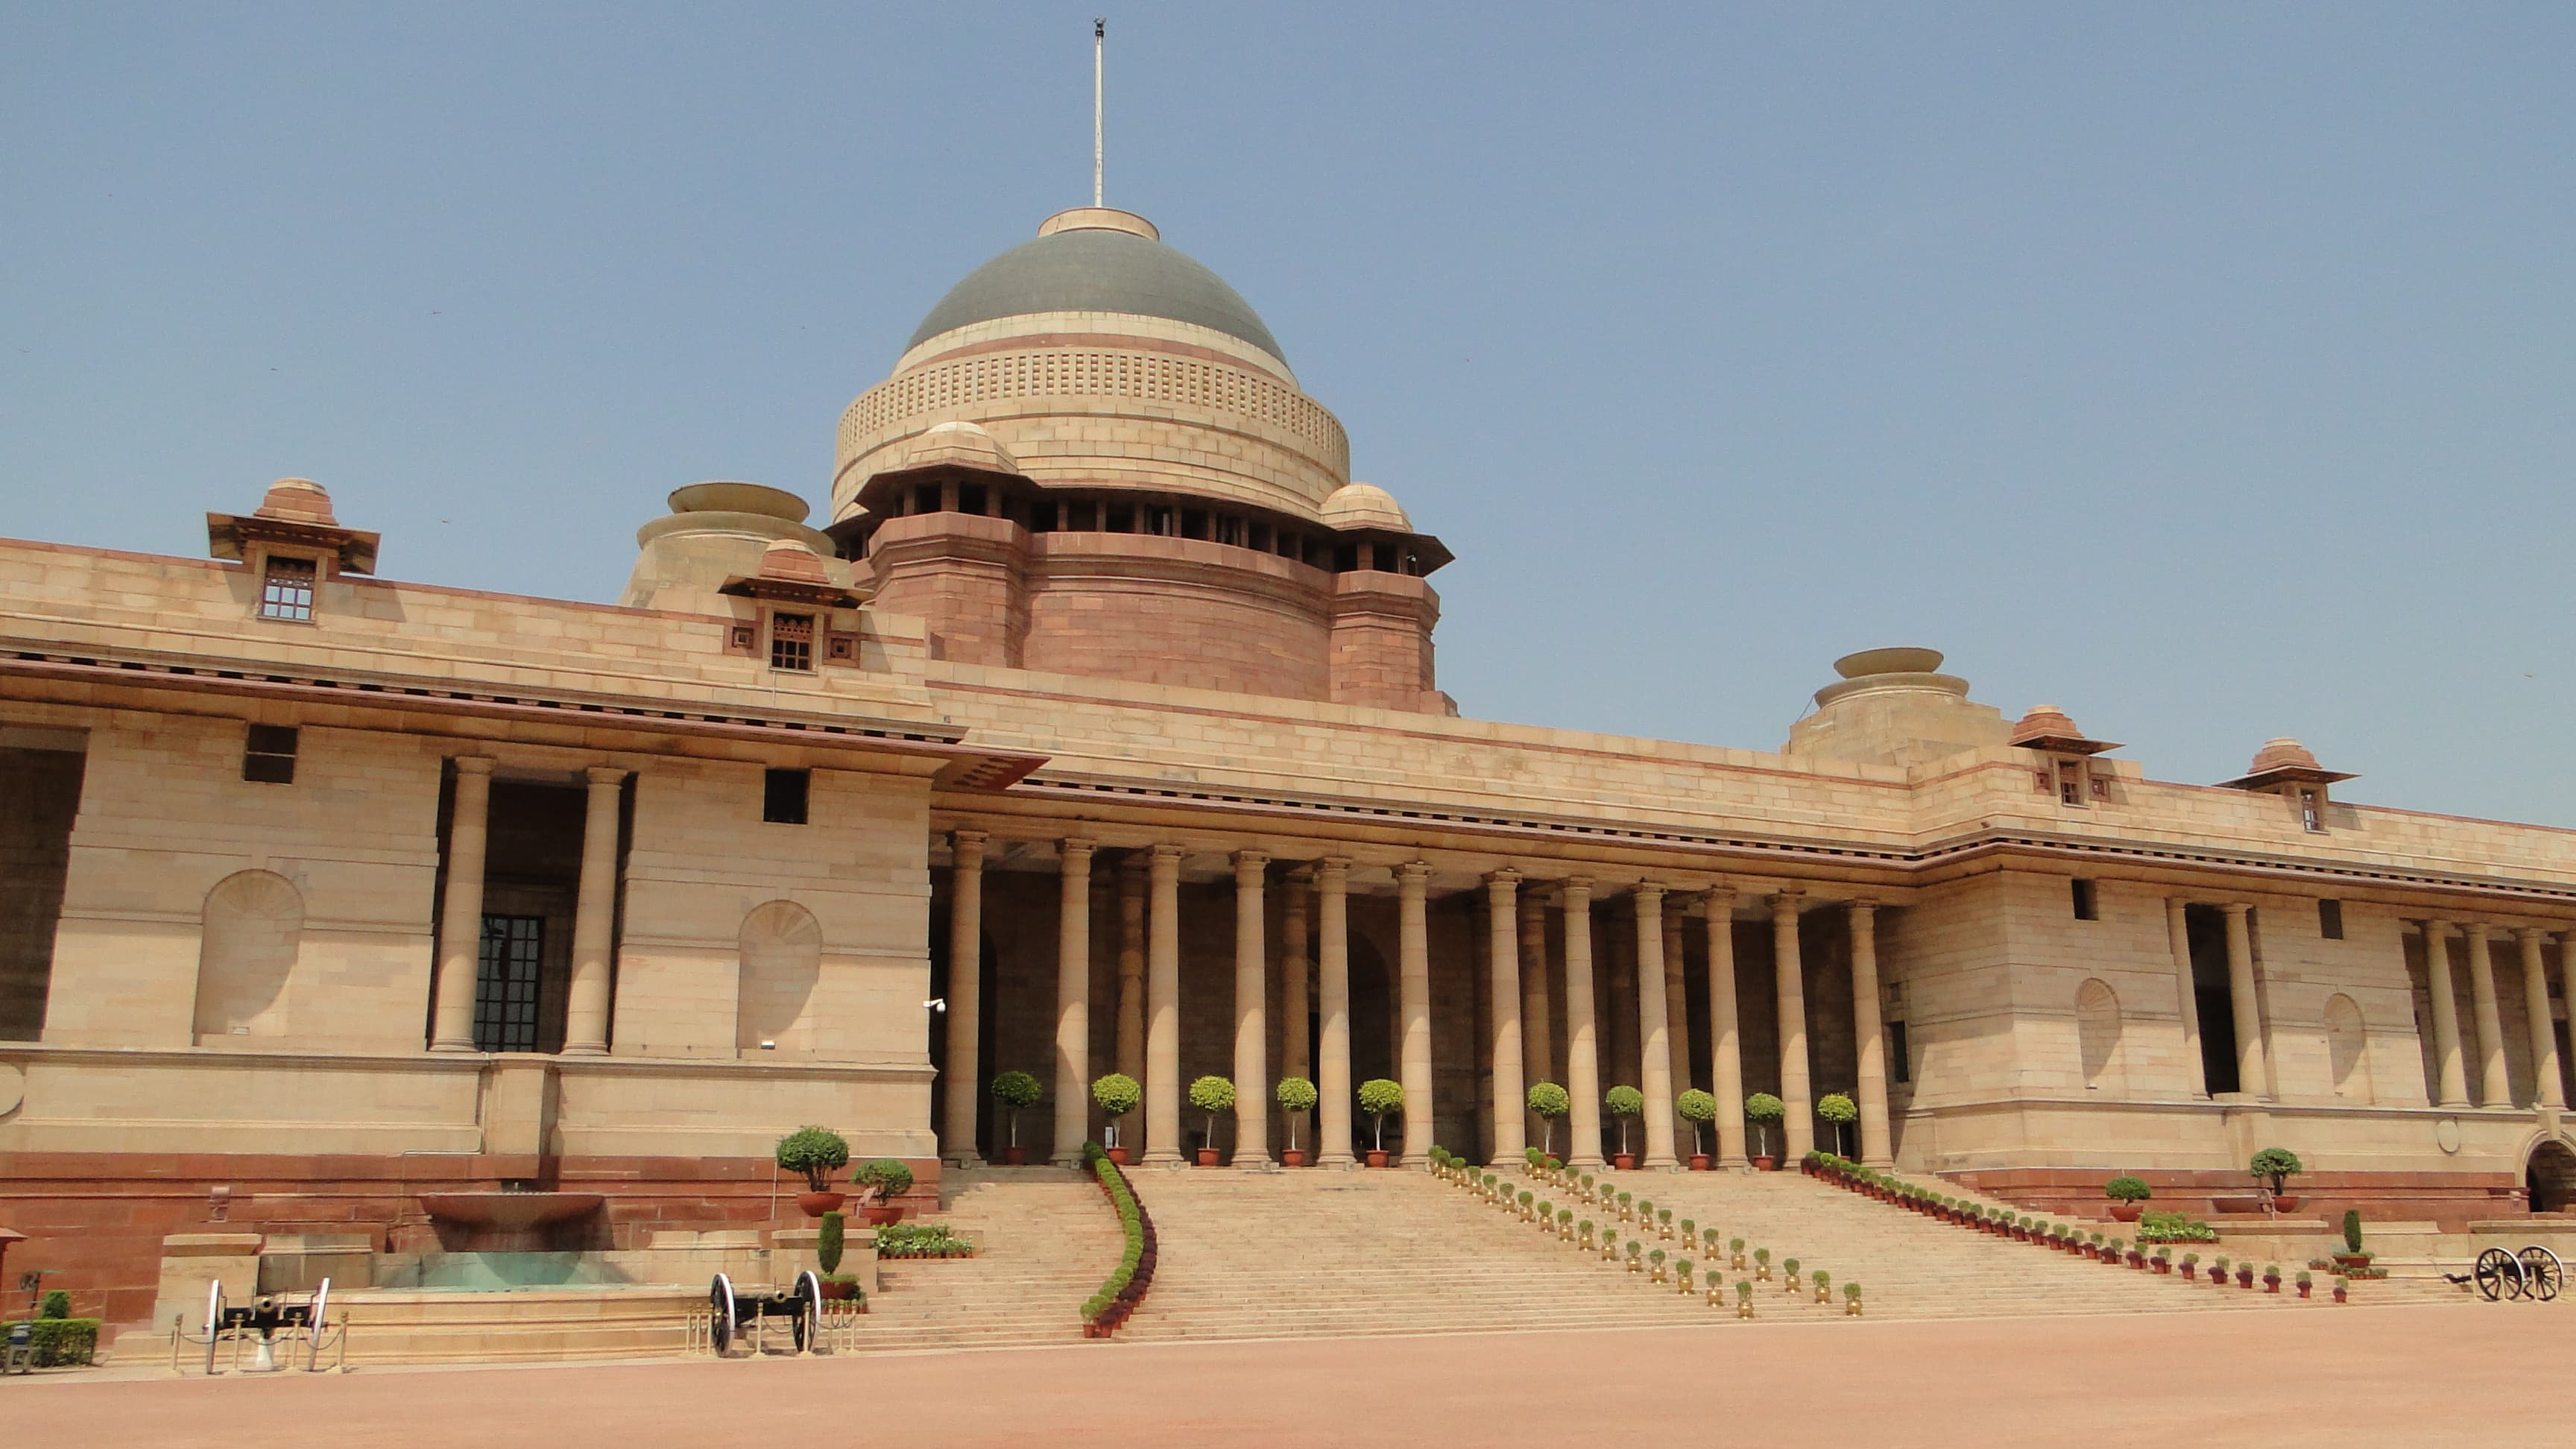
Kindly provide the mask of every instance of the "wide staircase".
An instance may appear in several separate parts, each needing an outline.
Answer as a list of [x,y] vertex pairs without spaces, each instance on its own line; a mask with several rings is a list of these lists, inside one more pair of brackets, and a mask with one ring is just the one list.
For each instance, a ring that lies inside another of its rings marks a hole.
[[[2302,1304],[2291,1285],[2301,1264],[2284,1263],[2281,1295],[2266,1294],[2259,1279],[2252,1291],[2146,1273],[1969,1231],[1793,1173],[1607,1173],[1619,1188],[1723,1234],[1772,1251],[1774,1261],[1797,1256],[1803,1273],[1829,1272],[1839,1306],[1842,1283],[1861,1283],[1868,1317],[1944,1318],[2331,1307],[2319,1278],[2318,1299]],[[2226,1251],[2223,1244],[2200,1246],[2204,1260]],[[1730,1270],[1730,1279],[1752,1276]]]
[[1250,1174],[1227,1169],[1139,1172],[1132,1180],[1158,1231],[1159,1261],[1151,1292],[1117,1337],[1137,1341],[1242,1339],[1712,1324],[1721,1315],[1667,1286],[1651,1291],[1642,1281],[1418,1172],[1299,1170]]
[[1082,1341],[1078,1309],[1119,1261],[1123,1242],[1115,1213],[1088,1173],[1050,1167],[947,1169],[941,1180],[941,1207],[935,1218],[978,1244],[971,1258],[886,1260],[879,1264],[879,1287],[856,1325],[859,1351],[1039,1345]]

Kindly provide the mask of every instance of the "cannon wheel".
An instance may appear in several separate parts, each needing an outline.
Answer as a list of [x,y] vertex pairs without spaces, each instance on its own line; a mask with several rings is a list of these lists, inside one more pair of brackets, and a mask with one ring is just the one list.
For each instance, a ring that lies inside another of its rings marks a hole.
[[2519,1260],[2526,1293],[2539,1301],[2552,1301],[2558,1296],[2563,1283],[2563,1267],[2554,1252],[2542,1245],[2529,1245],[2520,1252]]
[[206,1374],[211,1377],[215,1372],[217,1353],[216,1344],[223,1315],[224,1301],[221,1282],[217,1279],[210,1282],[208,1297],[206,1324],[207,1349],[206,1356]]
[[326,1276],[321,1282],[312,1303],[307,1328],[309,1336],[308,1372],[318,1371],[318,1361],[323,1333],[326,1326],[327,1302],[331,1280]]
[[2522,1277],[2520,1265],[2513,1255],[2501,1248],[2490,1248],[2481,1253],[2475,1261],[2473,1273],[2476,1291],[2489,1302],[2521,1295]]
[[818,1277],[810,1269],[799,1273],[792,1286],[792,1293],[799,1306],[792,1327],[793,1342],[797,1351],[803,1353],[819,1345],[821,1324],[822,1302]]
[[736,1302],[733,1288],[727,1275],[718,1272],[712,1279],[709,1296],[711,1313],[710,1336],[714,1351],[719,1356],[726,1355],[737,1331]]

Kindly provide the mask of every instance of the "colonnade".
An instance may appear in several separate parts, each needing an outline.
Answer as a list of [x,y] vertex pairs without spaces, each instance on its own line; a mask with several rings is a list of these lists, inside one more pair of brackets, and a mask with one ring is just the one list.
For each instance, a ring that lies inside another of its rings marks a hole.
[[[2422,923],[2437,1074],[2436,1105],[2444,1107],[2513,1107],[2492,953],[2496,932],[2488,923],[2472,922],[2457,927],[2451,920],[2432,918]],[[2568,1105],[2562,1081],[2543,956],[2546,933],[2538,927],[2512,928],[2518,946],[2531,1060],[2534,1066],[2535,1098],[2529,1105],[2562,1109]],[[2477,1093],[2472,1100],[2454,992],[2455,986],[2449,943],[2455,928],[2465,942],[2478,1064]],[[2576,933],[2570,933],[2562,947],[2562,970],[2569,1001],[2576,1001]]]
[[[448,845],[445,896],[441,913],[431,1015],[433,1052],[474,1052],[474,1017],[481,958],[491,779],[495,761],[487,757],[457,756]],[[606,766],[587,769],[584,832],[579,868],[563,1054],[602,1055],[608,1053],[615,918],[620,793],[628,771]]]
[[[1318,1091],[1317,1162],[1328,1167],[1352,1162],[1349,930],[1350,859],[1327,856],[1289,870],[1281,934],[1284,1073],[1313,1076]],[[1166,843],[1136,854],[1121,872],[1116,1065],[1144,1084],[1144,1164],[1177,1163],[1182,1155],[1178,889],[1184,848]],[[1554,1074],[1544,889],[1509,867],[1484,876],[1480,890],[1488,981],[1492,1160],[1517,1160],[1528,1143],[1525,1086]],[[1659,883],[1628,886],[1637,1081],[1643,1099],[1644,1167],[1677,1166],[1675,1097],[1689,1085],[1691,1057],[1681,951],[1687,900]],[[1256,850],[1231,855],[1235,913],[1232,1078],[1236,1088],[1234,1164],[1256,1170],[1270,1163],[1269,963],[1265,908],[1271,859]],[[1402,1158],[1414,1166],[1428,1157],[1435,1090],[1429,914],[1431,866],[1418,860],[1396,866],[1395,1063],[1407,1106]],[[1063,840],[1054,1073],[1056,1160],[1076,1160],[1090,1104],[1090,840]],[[1563,920],[1564,1078],[1571,1100],[1571,1163],[1600,1164],[1605,1035],[1595,1004],[1594,881],[1576,876],[1551,883]],[[1732,936],[1737,892],[1722,886],[1697,895],[1706,918],[1710,992],[1709,1044],[1718,1159],[1727,1165],[1747,1162],[1742,1032]],[[1783,1157],[1796,1158],[1814,1147],[1813,1100],[1799,922],[1806,898],[1794,887],[1770,895],[1780,1092],[1785,1109]],[[1858,1063],[1854,1085],[1862,1159],[1893,1165],[1872,902],[1848,902]],[[971,967],[951,970],[942,1120],[950,1159],[974,1160],[982,1008]],[[984,835],[960,830],[952,853],[951,962],[974,963],[980,953]],[[1308,953],[1312,949],[1314,1040],[1307,1041]]]

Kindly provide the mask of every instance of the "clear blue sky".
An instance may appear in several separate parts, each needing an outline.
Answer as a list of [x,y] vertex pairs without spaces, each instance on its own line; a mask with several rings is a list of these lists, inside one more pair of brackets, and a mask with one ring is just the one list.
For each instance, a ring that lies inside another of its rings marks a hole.
[[[2564,6],[1325,6],[1120,5],[1112,14],[1109,194],[1233,282],[1271,323],[1308,389],[1348,424],[1358,476],[1388,486],[1461,560],[1441,575],[1440,679],[1471,715],[1775,749],[1838,653],[1883,643],[1931,644],[2007,713],[2053,701],[2162,779],[2224,779],[2269,735],[2299,735],[2369,803],[2576,825],[2570,608],[2576,607],[2576,8]],[[318,477],[398,579],[609,599],[668,489],[700,477],[751,477],[824,501],[835,421],[952,281],[1087,194],[1090,5],[85,5],[20,2],[0,33],[0,533],[198,555],[205,510],[246,508],[275,475]]]

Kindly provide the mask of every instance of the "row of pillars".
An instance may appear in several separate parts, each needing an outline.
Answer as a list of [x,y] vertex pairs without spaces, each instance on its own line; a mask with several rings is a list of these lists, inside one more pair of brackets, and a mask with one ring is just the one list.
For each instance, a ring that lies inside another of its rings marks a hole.
[[[474,1052],[474,1019],[481,958],[492,758],[470,756],[454,758],[455,778],[432,1004],[432,1051]],[[620,792],[628,772],[612,766],[586,770],[587,793],[566,1014],[565,1055],[605,1055],[609,1045]]]
[[[1145,1084],[1145,1164],[1181,1159],[1178,889],[1183,847],[1165,844],[1129,861],[1116,1011],[1117,1063]],[[1354,1100],[1349,1047],[1348,859],[1327,857],[1297,871],[1284,924],[1283,1037],[1292,1074],[1306,1058],[1306,890],[1313,892],[1318,1163],[1350,1164]],[[1490,934],[1493,1160],[1517,1160],[1525,1151],[1525,1074],[1544,1074],[1549,1054],[1543,920],[1518,871],[1502,870],[1484,879]],[[1630,890],[1635,934],[1645,1167],[1675,1166],[1675,1086],[1689,1079],[1678,917],[1666,928],[1667,889],[1643,883]],[[949,1003],[942,1134],[951,1160],[973,1160],[979,1088],[980,960],[985,832],[962,830],[953,835]],[[1063,840],[1054,1064],[1055,1158],[1075,1161],[1089,1118],[1091,840]],[[1265,904],[1269,856],[1250,850],[1233,855],[1236,900],[1235,1005],[1236,1166],[1261,1169],[1270,1161]],[[1428,916],[1430,866],[1416,861],[1398,867],[1397,1058],[1408,1123],[1402,1155],[1409,1164],[1427,1160],[1434,1097]],[[1561,881],[1573,1163],[1600,1163],[1602,1090],[1592,962],[1592,881]],[[1732,934],[1734,891],[1707,892],[1711,1054],[1719,1160],[1733,1165],[1748,1160]],[[1813,1146],[1813,1117],[1798,925],[1802,896],[1786,891],[1771,897],[1786,1156],[1799,1157]],[[1863,1160],[1892,1165],[1872,904],[1851,904],[1852,981],[1859,1062],[1855,1093]]]
[[[2487,923],[2470,923],[2463,927],[2480,1064],[2479,1096],[2471,1102],[2455,1000],[2448,942],[2454,923],[2432,918],[2423,924],[2438,1076],[2438,1106],[2512,1107],[2512,1101],[2491,951],[2494,931]],[[2526,1018],[2536,1085],[2535,1107],[2566,1108],[2543,961],[2544,932],[2536,927],[2515,928],[2522,968]],[[2569,1001],[2576,1002],[2576,934],[2570,934],[2561,950]]]

